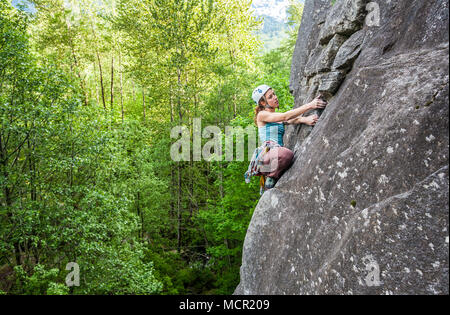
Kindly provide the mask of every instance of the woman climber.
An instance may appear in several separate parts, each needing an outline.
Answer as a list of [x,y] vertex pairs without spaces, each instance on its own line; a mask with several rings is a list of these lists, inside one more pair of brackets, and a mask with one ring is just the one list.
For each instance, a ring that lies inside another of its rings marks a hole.
[[275,93],[271,87],[266,85],[260,85],[253,92],[252,97],[256,104],[254,121],[258,128],[258,132],[262,145],[255,150],[247,172],[245,174],[246,183],[250,183],[250,177],[261,175],[261,194],[266,189],[274,188],[276,182],[287,168],[291,165],[293,157],[293,152],[283,146],[284,124],[304,124],[312,126],[315,125],[319,117],[316,115],[311,115],[306,117],[300,116],[310,110],[323,108],[327,105],[326,101],[322,100],[320,95],[311,102],[292,110],[283,113],[275,112],[275,109],[279,107],[278,99]]

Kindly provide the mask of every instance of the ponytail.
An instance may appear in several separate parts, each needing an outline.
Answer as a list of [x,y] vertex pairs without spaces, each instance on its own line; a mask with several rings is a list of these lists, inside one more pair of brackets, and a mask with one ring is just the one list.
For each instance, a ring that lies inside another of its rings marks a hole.
[[260,111],[262,111],[266,108],[264,106],[260,105],[256,106],[258,107],[255,107],[254,113],[255,111],[254,121],[257,126],[257,117]]
[[260,112],[264,110],[265,110],[266,106],[260,103],[263,99],[266,105],[267,103],[267,101],[265,97],[266,96],[262,96],[262,98],[259,103],[257,107],[255,107],[254,112],[255,112],[254,121],[257,126],[257,117],[259,113]]

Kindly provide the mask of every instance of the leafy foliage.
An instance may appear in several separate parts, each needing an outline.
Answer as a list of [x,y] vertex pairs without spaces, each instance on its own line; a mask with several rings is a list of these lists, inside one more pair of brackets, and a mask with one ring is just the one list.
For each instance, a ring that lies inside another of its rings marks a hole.
[[[120,0],[117,5],[108,1],[75,0],[68,3],[61,0],[34,0],[36,12],[31,13],[12,7],[7,0],[0,1],[0,293],[13,294],[230,294],[238,284],[243,242],[254,208],[259,199],[258,183],[245,184],[243,178],[248,162],[205,161],[175,162],[170,159],[170,130],[174,125],[183,124],[192,127],[193,118],[202,117],[202,127],[209,125],[246,127],[252,124],[253,105],[250,96],[253,87],[262,82],[274,86],[284,110],[289,109],[293,101],[288,89],[290,43],[257,58],[257,52],[261,44],[254,34],[260,23],[248,12],[250,2],[238,0],[138,0]],[[65,285],[66,264],[74,261],[80,266],[80,286],[69,287]]]

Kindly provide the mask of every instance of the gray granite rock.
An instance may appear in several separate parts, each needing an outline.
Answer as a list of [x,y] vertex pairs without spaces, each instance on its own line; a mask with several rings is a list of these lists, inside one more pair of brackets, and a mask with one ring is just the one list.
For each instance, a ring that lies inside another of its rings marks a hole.
[[330,41],[325,49],[319,58],[317,68],[317,72],[326,72],[331,70],[331,67],[334,61],[339,49],[342,45],[347,39],[348,38],[341,35],[337,34],[330,40]]
[[319,45],[320,46],[318,46],[312,50],[308,57],[308,61],[305,66],[303,73],[305,77],[311,77],[318,73],[318,64],[322,55],[324,51],[324,47]]
[[335,58],[332,66],[332,70],[341,69],[346,69],[350,67],[358,56],[361,50],[361,46],[363,42],[365,35],[365,30],[360,30],[353,34],[340,48]]
[[366,14],[365,10],[368,0],[336,0],[334,4],[328,12],[325,23],[319,35],[321,45],[327,43],[335,34],[339,34],[349,36],[361,28]]
[[[449,51],[448,0],[379,0],[381,23],[379,27],[360,25],[366,34],[359,53],[312,132],[306,126],[288,127],[285,142],[295,153],[294,163],[278,182],[274,189],[265,192],[255,210],[245,238],[239,284],[234,294],[449,294],[449,280],[449,179],[448,175],[449,145]],[[319,46],[320,16],[328,16],[323,25],[331,25],[330,2],[306,0],[304,18],[299,31],[299,41],[307,39],[311,44],[297,43],[292,69],[297,72],[291,76],[296,105],[300,106],[323,84],[326,72],[308,79],[303,76],[304,69],[312,50]]]
[[324,74],[318,74],[310,79],[308,82],[308,89],[306,97],[307,102],[309,102],[313,100],[316,96],[318,93],[318,88],[322,81],[322,78]]
[[330,99],[336,92],[340,86],[345,77],[344,73],[341,71],[334,71],[332,72],[326,73],[326,74],[322,76],[320,84],[318,88],[318,92],[323,95],[326,99]]
[[308,58],[308,61],[305,67],[304,75],[308,77],[312,76],[318,73],[330,71],[336,56],[340,48],[344,42],[346,42],[347,38],[341,35],[337,34],[329,41],[329,43],[324,47],[320,45],[313,49],[311,53]]
[[[294,51],[294,57],[292,61],[290,84],[289,88],[293,92],[300,88],[300,82],[303,77],[303,73],[305,65],[308,60],[307,58],[313,48],[317,47],[318,41],[318,37],[317,35],[320,30],[320,25],[324,23],[328,9],[331,5],[329,0],[316,0],[309,3],[309,5],[304,7],[302,18],[302,26],[299,31],[298,38]],[[301,95],[301,93],[294,93],[294,95]],[[296,100],[296,102],[301,102],[301,100]]]

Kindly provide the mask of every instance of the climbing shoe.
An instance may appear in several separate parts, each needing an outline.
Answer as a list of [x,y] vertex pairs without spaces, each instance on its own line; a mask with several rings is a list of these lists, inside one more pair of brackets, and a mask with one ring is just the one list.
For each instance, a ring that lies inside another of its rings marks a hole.
[[265,181],[265,186],[264,184],[265,189],[270,189],[274,187],[276,183],[276,180],[275,179],[271,177],[267,177]]

